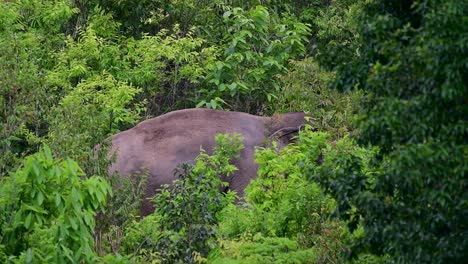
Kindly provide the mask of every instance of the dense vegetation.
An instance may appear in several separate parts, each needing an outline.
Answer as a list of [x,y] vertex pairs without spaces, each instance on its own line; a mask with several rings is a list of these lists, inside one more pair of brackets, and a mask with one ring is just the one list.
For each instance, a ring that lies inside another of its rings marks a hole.
[[[242,1],[204,1],[184,0],[140,1],[21,0],[0,2],[0,263],[396,263],[463,263],[468,257],[468,78],[468,1],[453,0],[389,1],[382,0]],[[293,111],[311,112],[313,126],[304,128],[295,143],[279,150],[276,145],[257,149],[258,176],[246,189],[245,203],[235,204],[235,193],[220,193],[221,175],[228,176],[238,169],[230,163],[243,147],[240,135],[219,135],[213,156],[202,152],[194,164],[181,164],[177,172],[179,178],[171,188],[164,188],[152,199],[158,210],[143,219],[138,215],[147,175],[137,175],[123,179],[107,173],[108,162],[104,151],[96,153],[96,146],[106,150],[104,139],[141,121],[173,110],[201,107],[247,112],[262,115]]]

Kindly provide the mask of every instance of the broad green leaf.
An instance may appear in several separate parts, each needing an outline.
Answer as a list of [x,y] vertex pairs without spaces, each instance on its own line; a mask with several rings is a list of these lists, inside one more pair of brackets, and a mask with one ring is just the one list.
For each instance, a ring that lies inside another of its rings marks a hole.
[[33,263],[33,250],[30,248],[28,248],[26,252],[26,257],[25,262],[29,264],[29,263]]
[[31,212],[29,212],[26,217],[24,221],[24,226],[27,228],[25,229],[29,229],[31,227],[32,217],[33,216]]

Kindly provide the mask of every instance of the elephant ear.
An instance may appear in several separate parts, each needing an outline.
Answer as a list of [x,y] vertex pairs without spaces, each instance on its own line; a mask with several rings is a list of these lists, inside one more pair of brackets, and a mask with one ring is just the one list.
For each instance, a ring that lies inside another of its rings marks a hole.
[[301,127],[286,127],[278,130],[273,133],[269,138],[278,141],[278,145],[280,149],[286,146],[295,140]]

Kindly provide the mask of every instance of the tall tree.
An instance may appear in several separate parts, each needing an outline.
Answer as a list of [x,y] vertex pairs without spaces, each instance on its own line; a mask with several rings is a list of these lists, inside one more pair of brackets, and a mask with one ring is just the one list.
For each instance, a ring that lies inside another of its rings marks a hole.
[[468,1],[451,0],[393,1],[376,0],[363,2],[357,25],[358,37],[355,44],[347,46],[348,50],[341,52],[331,50],[338,60],[333,66],[337,77],[334,84],[341,89],[361,88],[367,91],[369,100],[363,107],[359,140],[361,144],[378,146],[381,150],[377,156],[379,171],[373,183],[359,191],[354,190],[340,197],[350,200],[362,217],[366,235],[357,245],[374,253],[390,256],[395,263],[461,263],[468,259],[468,194],[467,190],[468,156]]

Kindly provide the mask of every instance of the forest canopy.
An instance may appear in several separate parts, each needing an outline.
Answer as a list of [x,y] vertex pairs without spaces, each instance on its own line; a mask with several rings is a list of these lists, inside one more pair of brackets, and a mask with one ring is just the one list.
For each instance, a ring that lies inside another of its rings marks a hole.
[[[452,0],[389,1],[379,0],[246,1],[145,0],[141,1],[20,0],[0,2],[0,263],[437,263],[463,263],[468,257],[468,84],[468,1]],[[121,179],[107,170],[111,161],[106,153],[106,138],[132,127],[141,121],[176,110],[196,107],[245,112],[265,116],[288,112],[305,111],[311,116],[311,125],[299,133],[296,142],[280,149],[274,144],[256,150],[255,161],[259,166],[258,177],[247,187],[244,202],[236,203],[235,193],[217,191],[224,184],[219,177],[237,170],[231,162],[243,147],[238,135],[216,137],[217,146],[211,155],[202,151],[194,163],[181,165],[178,178],[171,188],[164,188],[152,200],[157,210],[149,216],[141,217],[139,211],[147,181],[147,174]]]

